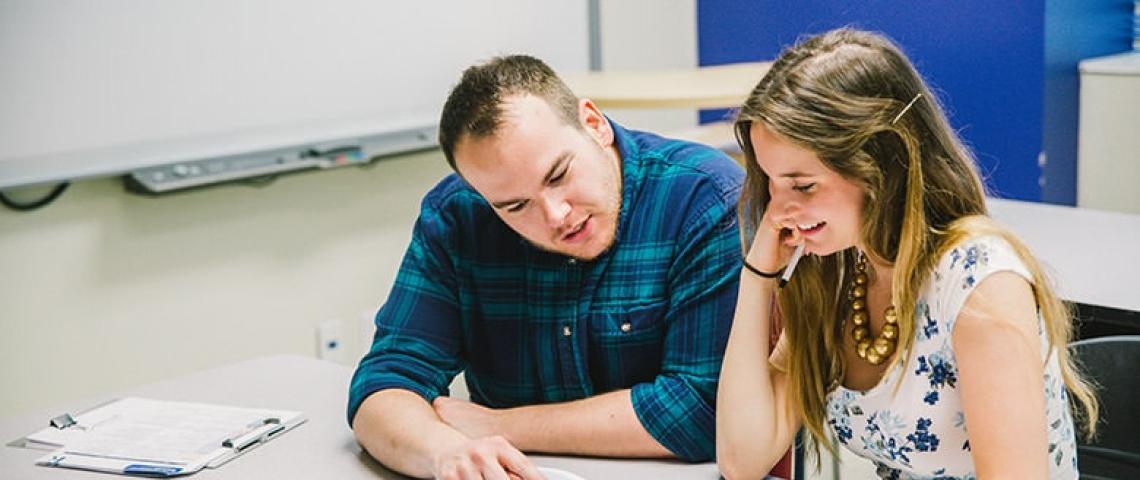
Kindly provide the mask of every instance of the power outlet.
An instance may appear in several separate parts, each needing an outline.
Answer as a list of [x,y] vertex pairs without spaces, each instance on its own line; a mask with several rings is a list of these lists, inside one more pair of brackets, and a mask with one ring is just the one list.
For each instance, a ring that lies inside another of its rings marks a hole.
[[333,319],[320,322],[317,326],[317,330],[316,334],[317,342],[317,356],[322,359],[342,364],[345,362],[345,353],[346,348],[344,334],[344,323],[340,320]]

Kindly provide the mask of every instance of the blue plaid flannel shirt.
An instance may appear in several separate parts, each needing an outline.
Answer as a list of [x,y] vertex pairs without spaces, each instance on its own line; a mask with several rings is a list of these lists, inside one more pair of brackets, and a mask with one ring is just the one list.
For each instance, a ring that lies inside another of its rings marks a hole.
[[447,395],[449,382],[462,370],[473,402],[495,408],[569,401],[630,387],[633,407],[642,425],[659,442],[683,460],[702,461],[714,458],[716,385],[735,306],[741,257],[736,208],[744,173],[733,160],[713,148],[624,129],[612,120],[622,161],[622,203],[615,245],[593,261],[579,261],[535,248],[503,223],[484,199],[453,173],[428,192],[390,296],[377,314],[374,342],[352,377],[347,415],[350,424],[364,398],[381,389],[398,388],[418,393],[430,402],[438,395]]

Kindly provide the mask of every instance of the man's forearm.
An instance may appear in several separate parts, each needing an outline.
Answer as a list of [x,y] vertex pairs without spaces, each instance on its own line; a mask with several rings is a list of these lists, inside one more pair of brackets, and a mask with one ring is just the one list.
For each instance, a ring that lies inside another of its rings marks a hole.
[[673,457],[672,453],[651,436],[638,419],[631,402],[630,390],[626,389],[571,402],[519,407],[502,411],[502,433],[513,445],[524,451],[584,455],[630,457]]
[[427,402],[417,394],[403,389],[388,389],[370,395],[361,405],[353,421],[353,428],[357,441],[376,459],[387,467],[410,476],[428,478],[432,476],[432,466],[436,454],[468,441],[466,436],[443,422]]

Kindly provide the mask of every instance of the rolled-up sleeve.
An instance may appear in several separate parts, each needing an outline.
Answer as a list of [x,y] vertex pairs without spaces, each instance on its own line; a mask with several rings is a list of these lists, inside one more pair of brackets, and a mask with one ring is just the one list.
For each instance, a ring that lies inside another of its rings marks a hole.
[[661,372],[653,382],[634,385],[631,394],[633,407],[644,427],[658,441],[681,459],[692,461],[705,461],[715,458],[715,399],[719,373],[736,303],[741,253],[735,210],[732,203],[720,198],[691,219],[670,270],[670,303]]
[[455,282],[445,243],[449,237],[446,219],[425,199],[409,245],[388,298],[376,315],[376,330],[370,350],[361,361],[350,383],[347,417],[350,426],[362,402],[372,393],[389,388],[407,389],[422,396],[429,402],[439,395],[446,395],[449,382],[465,366],[461,356],[462,328],[457,306]]

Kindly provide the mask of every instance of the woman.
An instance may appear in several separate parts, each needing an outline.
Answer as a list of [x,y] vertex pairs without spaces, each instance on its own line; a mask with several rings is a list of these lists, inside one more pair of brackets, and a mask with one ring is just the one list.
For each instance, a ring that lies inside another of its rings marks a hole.
[[[973,162],[910,61],[888,39],[873,33],[842,29],[813,37],[785,51],[753,91],[740,113],[736,133],[748,160],[740,211],[746,254],[736,315],[726,352],[718,392],[717,445],[719,467],[729,479],[761,477],[789,446],[803,425],[817,454],[820,442],[834,454],[833,438],[858,455],[872,460],[883,478],[1077,478],[1076,449],[1069,394],[1081,405],[1080,423],[1091,435],[1097,415],[1097,400],[1066,354],[1071,318],[1023,242],[987,216],[983,187]],[[802,242],[806,252],[786,287],[777,290],[776,277]],[[769,352],[773,297],[785,327],[778,344]]]

